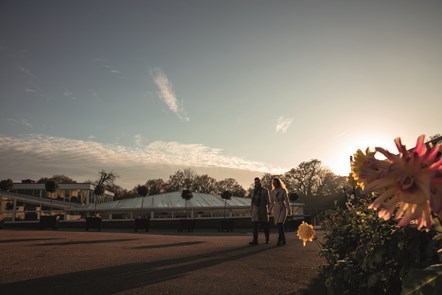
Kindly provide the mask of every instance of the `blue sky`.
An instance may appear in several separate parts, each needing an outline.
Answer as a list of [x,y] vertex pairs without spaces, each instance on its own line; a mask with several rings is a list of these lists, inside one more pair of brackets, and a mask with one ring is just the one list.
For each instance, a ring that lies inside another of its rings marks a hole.
[[96,178],[100,169],[116,170],[120,177],[117,183],[128,189],[151,178],[166,178],[176,170],[189,167],[220,179],[234,176],[247,188],[256,174],[283,172],[315,157],[337,174],[346,175],[349,171],[349,156],[359,148],[382,146],[394,151],[393,138],[400,136],[407,146],[413,146],[419,135],[440,133],[442,98],[442,1],[145,1],[0,1],[0,96],[2,108],[0,115],[0,178],[20,179],[65,174],[79,181]]

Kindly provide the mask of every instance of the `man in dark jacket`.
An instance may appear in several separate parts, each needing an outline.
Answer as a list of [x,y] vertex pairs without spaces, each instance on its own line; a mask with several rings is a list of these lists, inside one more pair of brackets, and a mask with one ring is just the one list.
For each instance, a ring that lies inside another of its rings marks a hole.
[[257,176],[254,180],[254,189],[251,196],[251,212],[253,227],[253,240],[248,244],[253,245],[258,245],[258,231],[260,227],[264,230],[267,245],[269,242],[269,220],[268,207],[270,202],[269,193],[268,189],[261,186],[260,180]]

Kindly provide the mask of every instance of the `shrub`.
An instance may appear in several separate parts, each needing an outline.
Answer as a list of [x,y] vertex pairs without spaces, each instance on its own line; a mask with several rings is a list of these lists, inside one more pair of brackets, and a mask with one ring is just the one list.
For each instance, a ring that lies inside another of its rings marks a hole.
[[402,279],[411,269],[421,269],[438,262],[437,249],[437,239],[432,239],[437,233],[433,228],[427,232],[417,230],[415,226],[403,227],[399,228],[394,220],[385,221],[379,218],[375,211],[369,209],[364,204],[353,209],[343,209],[337,208],[327,212],[323,225],[325,232],[324,239],[320,253],[326,260],[326,264],[322,266],[322,271],[325,277],[325,283],[329,294],[400,294],[402,287]]

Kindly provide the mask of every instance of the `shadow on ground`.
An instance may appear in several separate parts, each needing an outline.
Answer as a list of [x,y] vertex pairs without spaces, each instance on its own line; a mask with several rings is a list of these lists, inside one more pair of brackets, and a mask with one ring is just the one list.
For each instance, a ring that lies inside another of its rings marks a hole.
[[108,244],[106,243],[122,242],[135,240],[137,239],[110,239],[106,240],[95,240],[77,241],[59,242],[53,243],[35,244],[30,246],[61,246],[72,245],[91,244],[98,244],[103,243]]
[[5,284],[0,286],[0,294],[7,294],[111,294],[125,291],[180,277],[194,271],[202,269],[230,261],[236,260],[275,248],[273,247],[267,247],[263,248],[259,247],[242,246],[234,248],[178,258],[161,260],[152,262],[126,264],[84,271],[48,276]]
[[28,238],[24,239],[16,239],[0,240],[0,243],[12,243],[21,242],[38,241],[56,240],[58,240],[61,238]]
[[147,249],[164,248],[182,246],[186,246],[199,244],[206,243],[203,241],[193,241],[195,242],[190,242],[172,243],[168,244],[150,245],[135,247],[131,248],[133,249]]

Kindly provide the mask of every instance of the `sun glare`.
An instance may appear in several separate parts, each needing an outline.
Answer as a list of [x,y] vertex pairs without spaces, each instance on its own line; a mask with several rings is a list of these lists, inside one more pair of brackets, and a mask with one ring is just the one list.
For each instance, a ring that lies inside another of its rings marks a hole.
[[[359,149],[364,151],[368,146],[372,151],[376,147],[382,147],[392,152],[397,151],[394,143],[394,139],[395,138],[380,134],[356,134],[358,135],[342,138],[341,142],[336,142],[334,145],[329,147],[329,154],[327,154],[327,160],[323,159],[323,164],[331,169],[336,175],[347,176],[350,172],[350,157]],[[406,144],[411,146],[415,143],[408,143]]]

